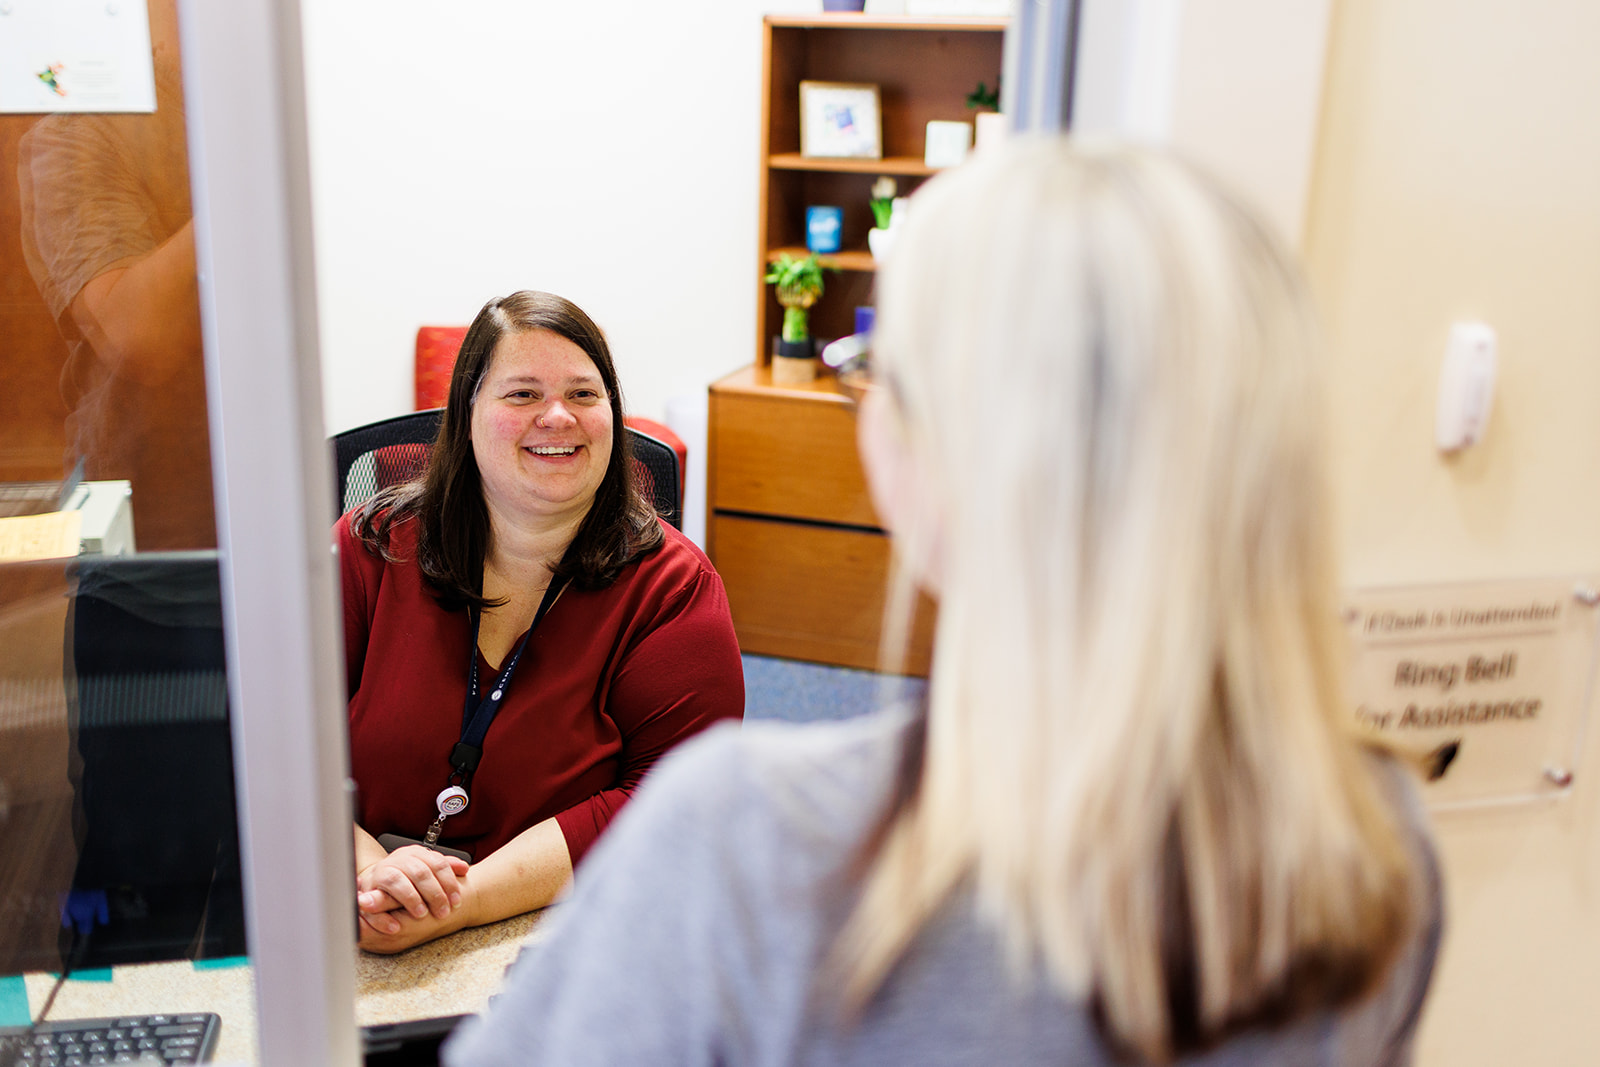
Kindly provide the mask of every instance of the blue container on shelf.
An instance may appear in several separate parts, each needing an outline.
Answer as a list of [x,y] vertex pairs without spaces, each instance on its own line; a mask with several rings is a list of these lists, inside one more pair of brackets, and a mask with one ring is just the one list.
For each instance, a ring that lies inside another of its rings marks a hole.
[[812,252],[823,254],[838,253],[841,247],[843,214],[841,208],[834,206],[812,206],[807,209],[806,220],[807,246]]

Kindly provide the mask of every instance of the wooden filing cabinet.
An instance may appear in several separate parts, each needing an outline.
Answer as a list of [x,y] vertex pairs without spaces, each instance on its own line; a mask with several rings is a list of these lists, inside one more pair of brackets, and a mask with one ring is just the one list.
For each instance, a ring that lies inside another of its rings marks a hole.
[[[802,386],[774,386],[768,369],[752,365],[713,384],[710,391],[708,549],[726,587],[743,651],[867,669],[876,668],[890,556],[889,541],[873,511],[855,445],[855,410],[830,375]],[[917,615],[906,667],[911,674],[927,674],[933,622],[932,605],[924,601]]]

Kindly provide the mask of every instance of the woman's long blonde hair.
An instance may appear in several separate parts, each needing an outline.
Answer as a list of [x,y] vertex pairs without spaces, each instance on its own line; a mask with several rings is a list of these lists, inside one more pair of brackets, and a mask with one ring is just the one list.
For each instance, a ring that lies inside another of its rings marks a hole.
[[[1380,978],[1410,925],[1412,871],[1399,829],[1347,727],[1332,531],[1322,468],[1316,334],[1301,281],[1270,233],[1211,182],[1156,152],[1026,140],[928,183],[880,279],[875,365],[888,397],[888,420],[922,502],[895,532],[905,558],[919,561],[940,597],[925,743],[914,787],[891,816],[867,865],[862,898],[837,946],[849,1004],[864,1005],[932,915],[966,884],[1021,968],[1040,965],[1061,992],[1090,1004],[1111,1043],[1158,1063],[1237,1031],[1352,1000]],[[902,573],[891,598],[890,634],[904,633],[911,586]]]

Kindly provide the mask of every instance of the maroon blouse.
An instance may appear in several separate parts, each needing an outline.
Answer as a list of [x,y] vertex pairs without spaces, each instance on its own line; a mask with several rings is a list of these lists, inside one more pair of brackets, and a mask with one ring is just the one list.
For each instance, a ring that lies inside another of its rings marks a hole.
[[[591,593],[568,587],[535,629],[487,736],[466,812],[448,818],[439,841],[482,859],[540,820],[556,817],[575,866],[657,759],[668,749],[719,719],[742,717],[744,700],[742,664],[722,582],[704,555],[682,534],[664,524],[664,545],[627,567],[610,587]],[[353,536],[347,515],[334,527],[342,577],[352,772],[358,788],[356,821],[373,836],[390,832],[420,839],[435,816],[434,799],[452,772],[447,758],[459,738],[470,654],[477,655],[480,693],[487,692],[496,673],[473,648],[468,610],[444,611],[435,600],[414,561],[415,521],[398,522],[391,530],[391,550],[402,562],[388,563]]]

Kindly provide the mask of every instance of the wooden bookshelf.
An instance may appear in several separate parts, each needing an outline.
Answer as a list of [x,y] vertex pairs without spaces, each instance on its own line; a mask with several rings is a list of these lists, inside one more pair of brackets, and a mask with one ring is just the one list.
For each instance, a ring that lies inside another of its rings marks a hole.
[[[831,373],[803,385],[775,385],[770,374],[770,348],[783,312],[763,278],[767,264],[780,255],[805,256],[805,208],[815,205],[839,206],[843,214],[843,251],[821,259],[839,272],[826,276],[824,295],[810,311],[813,336],[827,338],[852,333],[855,307],[871,304],[877,264],[865,246],[872,223],[868,192],[878,175],[895,177],[900,195],[908,195],[936,170],[923,163],[926,122],[935,119],[972,121],[964,99],[980,81],[994,86],[1002,68],[1004,19],[828,15],[768,16],[764,25],[762,131],[757,264],[758,332],[752,364],[712,385],[710,395],[707,546],[727,588],[741,647],[747,651],[869,669],[875,667],[891,546],[872,507],[855,445],[855,405]],[[803,79],[879,85],[884,159],[810,159],[799,152],[799,84]],[[924,600],[914,623],[908,670],[926,674],[930,662],[935,606]]]
[[823,158],[806,157],[796,152],[772,154],[768,159],[768,169],[863,174],[926,177],[936,172],[936,168],[930,167],[920,158],[902,156],[879,159]]
[[961,30],[1003,32],[1009,22],[1004,16],[962,16],[934,17],[899,15],[867,15],[859,13],[820,13],[816,14],[770,15],[764,20],[768,26],[786,28],[840,28],[852,30],[923,30],[942,31]]
[[[874,272],[878,265],[870,252],[858,250],[843,250],[838,253],[820,255],[819,260],[825,267],[829,267],[842,271],[855,271]],[[809,254],[808,249],[801,245],[770,249],[768,253],[769,261],[786,254],[795,257],[803,257]]]
[[[848,274],[828,276],[825,294],[811,312],[812,331],[819,337],[839,337],[853,330],[854,308],[872,302],[872,276],[876,265],[867,249],[867,233],[874,223],[868,203],[870,187],[880,174],[896,179],[899,195],[907,195],[937,170],[924,164],[926,123],[932,119],[972,121],[965,97],[980,83],[996,85],[1002,68],[1005,18],[937,18],[836,13],[804,16],[768,16],[764,22],[762,139],[759,208],[758,316],[755,361],[765,366],[783,311],[762,279],[766,264],[782,251],[804,250],[806,208],[816,205],[838,206],[843,212],[842,253],[828,260]],[[883,159],[810,158],[800,154],[799,83],[803,80],[867,83],[879,85]]]

